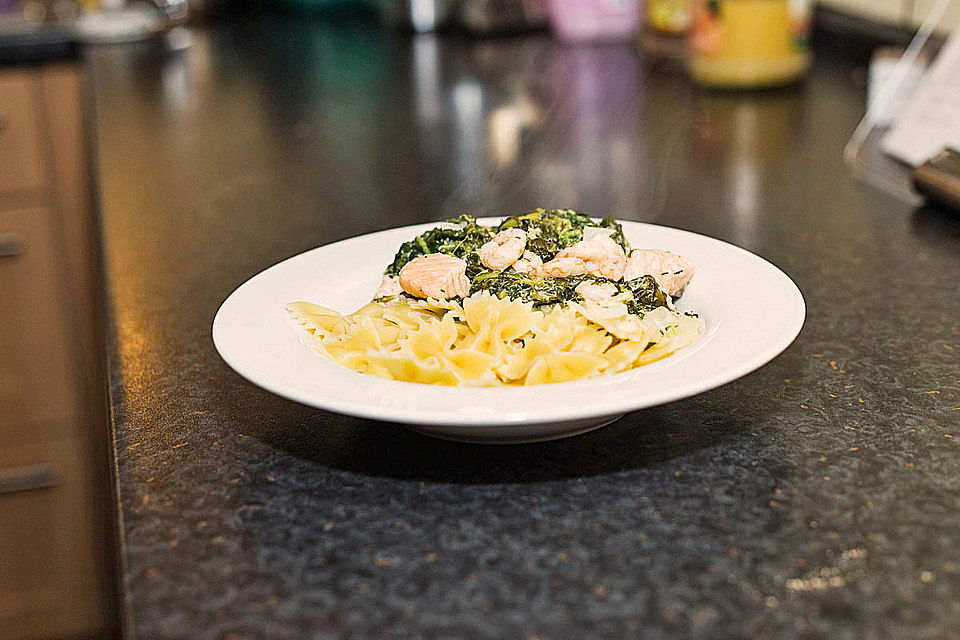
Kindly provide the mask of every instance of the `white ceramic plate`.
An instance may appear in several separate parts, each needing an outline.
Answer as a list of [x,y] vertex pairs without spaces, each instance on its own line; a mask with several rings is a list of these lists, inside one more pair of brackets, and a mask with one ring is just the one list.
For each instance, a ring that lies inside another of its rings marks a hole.
[[285,315],[285,303],[306,300],[348,313],[368,302],[380,281],[383,270],[401,243],[432,227],[434,223],[387,230],[323,246],[291,258],[269,268],[244,283],[226,299],[213,322],[213,341],[224,360],[238,373],[256,385],[293,401],[339,413],[399,423],[435,436],[468,441],[513,442],[544,440],[573,435],[609,423],[627,412],[691,396],[734,380],[768,363],[793,341],[805,320],[805,305],[800,291],[786,275],[770,263],[738,247],[694,233],[647,224],[623,222],[624,231],[632,246],[666,249],[687,256],[695,262],[695,275],[677,306],[698,313],[705,320],[706,330],[692,345],[660,361],[627,372],[572,382],[523,387],[479,388],[437,386],[387,380],[354,372],[328,361],[305,346]]

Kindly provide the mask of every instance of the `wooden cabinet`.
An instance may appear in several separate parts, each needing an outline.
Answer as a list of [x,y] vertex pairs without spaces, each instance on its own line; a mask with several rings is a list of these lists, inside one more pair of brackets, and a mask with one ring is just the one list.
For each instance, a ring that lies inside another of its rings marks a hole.
[[66,304],[61,291],[61,260],[54,232],[56,219],[47,207],[0,210],[0,241],[7,244],[6,256],[0,257],[0,281],[3,291],[3,303],[0,310],[0,387],[0,448],[66,436],[66,426],[78,412],[79,399],[74,388]]
[[70,64],[24,68],[0,68],[0,640],[63,638],[109,638],[118,635],[115,517],[110,496],[109,443],[102,341],[97,230],[91,202],[79,70]]
[[30,72],[6,72],[0,75],[0,193],[36,189],[42,186],[43,180],[37,104],[34,96],[35,82]]

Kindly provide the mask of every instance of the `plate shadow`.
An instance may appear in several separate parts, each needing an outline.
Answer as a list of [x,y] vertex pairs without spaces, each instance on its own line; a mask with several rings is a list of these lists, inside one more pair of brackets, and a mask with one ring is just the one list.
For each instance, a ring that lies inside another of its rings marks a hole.
[[[442,440],[414,432],[402,425],[350,417],[304,407],[258,392],[236,402],[227,403],[223,410],[229,413],[244,413],[244,405],[254,401],[261,405],[253,412],[270,418],[250,426],[245,433],[295,457],[339,470],[363,475],[415,481],[462,483],[523,483],[589,477],[651,466],[716,446],[749,431],[750,425],[776,409],[776,403],[751,403],[750,416],[735,410],[740,404],[739,382],[686,400],[630,413],[605,427],[577,436],[532,444],[477,444]],[[697,422],[690,421],[689,416],[699,416]]]

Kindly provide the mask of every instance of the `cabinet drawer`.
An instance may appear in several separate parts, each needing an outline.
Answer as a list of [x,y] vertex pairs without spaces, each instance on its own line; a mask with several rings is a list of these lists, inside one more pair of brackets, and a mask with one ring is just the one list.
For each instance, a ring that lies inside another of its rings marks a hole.
[[41,142],[34,94],[36,90],[33,78],[27,72],[10,72],[6,74],[0,73],[0,194],[14,191],[35,189],[41,186],[43,181]]
[[75,438],[27,447],[14,447],[0,450],[0,479],[5,488],[0,494],[0,589],[0,640],[73,636],[95,629],[103,606],[103,585],[99,573],[103,560],[98,555],[96,540],[101,533],[95,523],[99,520],[91,496],[89,475],[83,443]]
[[78,414],[78,403],[74,355],[70,344],[77,338],[72,335],[74,323],[67,316],[61,288],[62,256],[55,241],[50,210],[34,209],[0,211],[0,322],[0,414],[0,448],[28,443],[65,437],[68,423]]
[[[20,488],[8,487],[0,494],[0,535],[4,543],[0,546],[0,621],[13,615],[12,602],[41,597],[50,589],[50,581],[57,573],[57,559],[53,551],[56,547],[57,492],[55,488],[38,483],[34,488],[21,484]],[[27,466],[0,467],[0,477],[22,475],[46,465],[35,464]],[[49,468],[53,474],[57,473],[56,467],[50,464]]]

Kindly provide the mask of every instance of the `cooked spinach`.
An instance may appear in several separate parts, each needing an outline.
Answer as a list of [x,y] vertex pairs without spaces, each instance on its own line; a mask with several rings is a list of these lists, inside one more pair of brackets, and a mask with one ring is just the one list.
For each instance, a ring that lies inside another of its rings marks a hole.
[[571,210],[546,210],[539,208],[530,213],[507,218],[499,226],[497,231],[512,228],[519,228],[527,233],[527,249],[535,253],[544,261],[550,260],[562,249],[582,239],[582,228],[593,221],[587,216]]
[[500,298],[516,299],[526,302],[533,302],[535,306],[540,306],[580,300],[580,296],[574,290],[581,282],[597,280],[593,275],[583,275],[551,278],[534,276],[514,271],[488,271],[476,275],[471,282],[471,291],[487,291]]
[[535,307],[577,301],[581,299],[575,288],[583,282],[608,283],[615,285],[620,293],[627,292],[632,294],[631,299],[625,301],[628,311],[634,314],[641,315],[655,308],[667,305],[667,296],[660,288],[653,277],[646,275],[627,282],[612,280],[587,274],[572,276],[550,278],[533,276],[509,270],[501,272],[486,270],[471,278],[471,291],[487,291],[500,298],[516,299],[526,302],[533,302]]
[[462,257],[467,264],[465,272],[468,279],[472,280],[480,273],[488,270],[486,266],[482,264],[478,252],[471,252]]
[[[465,214],[447,221],[447,225],[457,226],[438,226],[401,245],[393,261],[384,272],[391,275],[398,274],[405,264],[418,256],[433,253],[443,253],[467,260],[469,278],[471,262],[475,263],[474,274],[478,271],[476,267],[479,263],[478,253],[481,246],[493,237],[494,233],[493,229],[478,225],[474,216]],[[474,260],[469,259],[473,256]]]
[[607,216],[601,219],[599,223],[594,223],[595,226],[599,226],[605,228],[613,229],[614,233],[610,237],[621,246],[628,256],[630,252],[630,246],[623,233],[622,226],[615,218]]
[[628,290],[633,294],[633,299],[626,303],[629,313],[641,315],[646,312],[667,305],[668,298],[666,293],[660,288],[653,276],[645,275],[629,281],[615,283],[621,291]]
[[596,226],[613,229],[612,238],[622,246],[626,252],[630,249],[623,235],[621,225],[611,217],[604,218],[598,223],[585,214],[567,209],[546,210],[539,208],[527,214],[513,216],[503,221],[496,231],[512,228],[519,228],[526,232],[528,237],[527,248],[545,261],[552,259],[558,252],[583,239],[583,227]]

